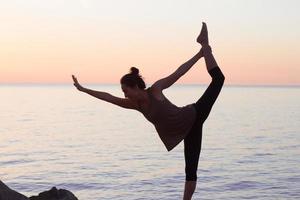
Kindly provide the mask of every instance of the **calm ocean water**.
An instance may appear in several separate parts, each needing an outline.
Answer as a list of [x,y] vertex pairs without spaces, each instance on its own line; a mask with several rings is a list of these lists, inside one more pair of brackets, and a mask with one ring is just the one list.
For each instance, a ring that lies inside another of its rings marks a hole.
[[[169,200],[182,199],[185,175],[184,167],[183,144],[178,145],[171,153],[166,151],[153,126],[137,111],[123,109],[81,93],[71,86],[19,85],[1,85],[0,90],[1,99],[0,110],[0,179],[10,187],[28,196],[36,194],[53,186],[70,190],[81,200],[111,200],[160,199]],[[300,199],[300,87],[231,87],[225,85],[209,117],[204,125],[202,149],[198,171],[198,183],[194,198],[203,200],[259,199],[267,200],[282,199]],[[201,96],[207,86],[184,86],[176,85],[166,90],[165,95],[176,105],[181,106],[194,102]],[[119,85],[89,85],[93,89],[106,91],[118,96],[123,96]]]

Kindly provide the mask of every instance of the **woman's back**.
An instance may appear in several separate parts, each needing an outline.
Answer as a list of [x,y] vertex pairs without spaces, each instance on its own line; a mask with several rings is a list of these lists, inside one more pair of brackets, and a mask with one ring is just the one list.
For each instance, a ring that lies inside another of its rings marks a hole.
[[195,120],[196,116],[196,112],[194,106],[190,104],[186,106],[182,107],[178,107],[170,102],[166,97],[163,97],[162,100],[156,99],[158,98],[154,96],[152,88],[148,88],[147,91],[149,99],[148,105],[144,107],[140,107],[138,110],[144,115],[146,119],[152,123],[155,127],[161,139],[166,147],[168,151],[172,150],[175,146],[183,140],[188,133],[192,126]]

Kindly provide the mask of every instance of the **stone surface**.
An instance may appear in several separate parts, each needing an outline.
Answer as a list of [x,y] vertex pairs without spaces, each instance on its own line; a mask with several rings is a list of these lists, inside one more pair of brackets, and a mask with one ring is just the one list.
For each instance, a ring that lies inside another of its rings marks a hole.
[[78,200],[70,191],[62,189],[59,189],[59,190],[55,187],[54,186],[51,190],[40,193],[38,196],[33,196],[28,199],[32,200]]
[[37,196],[27,197],[11,189],[7,186],[0,180],[0,200],[78,200],[74,195],[73,193],[67,190],[62,189],[58,189],[55,187],[54,187],[50,190],[43,192],[42,192]]
[[25,196],[11,189],[7,186],[0,180],[0,200],[28,200],[30,199]]

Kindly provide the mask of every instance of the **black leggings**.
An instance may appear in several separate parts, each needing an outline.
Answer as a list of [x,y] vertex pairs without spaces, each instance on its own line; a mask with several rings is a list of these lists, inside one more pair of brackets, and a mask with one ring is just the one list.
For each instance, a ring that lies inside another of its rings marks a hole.
[[219,94],[223,85],[225,78],[219,67],[215,67],[208,72],[212,78],[212,80],[209,86],[201,97],[197,102],[193,104],[196,110],[197,116],[192,128],[184,140],[184,147],[185,163],[186,181],[197,181],[197,172],[199,157],[201,149],[202,135],[202,127],[204,122],[207,118],[211,110],[211,109]]

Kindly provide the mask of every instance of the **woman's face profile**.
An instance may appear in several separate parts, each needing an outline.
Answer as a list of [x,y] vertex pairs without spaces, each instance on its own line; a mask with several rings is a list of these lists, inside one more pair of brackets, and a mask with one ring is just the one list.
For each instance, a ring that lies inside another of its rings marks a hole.
[[122,84],[121,87],[124,94],[125,98],[134,99],[136,99],[138,94],[137,91],[138,93],[137,89],[138,90],[137,86],[134,87],[130,87],[124,84]]

